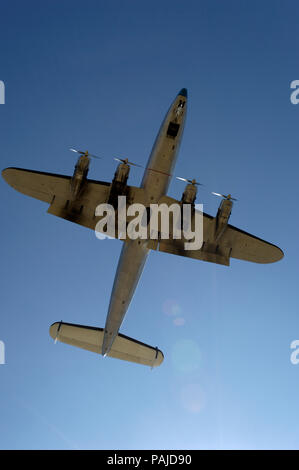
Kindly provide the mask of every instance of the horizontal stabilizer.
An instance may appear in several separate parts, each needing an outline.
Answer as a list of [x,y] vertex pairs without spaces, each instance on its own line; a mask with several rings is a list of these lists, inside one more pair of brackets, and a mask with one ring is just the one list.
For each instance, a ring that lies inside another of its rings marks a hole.
[[[64,343],[68,344],[100,354],[102,349],[102,345],[104,334],[104,329],[100,328],[80,325],[60,322],[56,322],[50,326],[50,336],[54,339]],[[121,334],[118,334],[114,341],[110,350],[107,356],[141,364],[153,367],[159,366],[162,362],[164,358],[163,353],[158,349]]]

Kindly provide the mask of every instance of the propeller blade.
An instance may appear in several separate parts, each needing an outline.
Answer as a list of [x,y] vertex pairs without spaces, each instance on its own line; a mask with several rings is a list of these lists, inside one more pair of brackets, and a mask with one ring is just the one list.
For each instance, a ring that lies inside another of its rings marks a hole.
[[190,181],[186,179],[181,177],[176,177],[176,179],[186,182]]
[[226,195],[221,194],[219,193],[213,192],[211,193],[217,196],[222,197],[228,200],[237,201],[237,199],[232,197],[231,196],[230,194]]
[[129,161],[126,157],[126,159],[122,159],[117,157],[114,157],[114,160],[119,161],[119,162],[134,166],[142,168],[144,167],[140,165]]
[[135,163],[129,162],[128,161],[129,164],[140,168],[145,168],[143,166]]
[[73,148],[70,148],[69,150],[82,155],[88,155],[86,156],[98,159],[102,159],[103,158],[92,154],[88,154],[90,153],[87,151],[84,152],[84,151],[77,150]]
[[204,185],[202,184],[198,182],[197,183],[195,179],[192,180],[180,177],[176,177],[176,179],[186,182],[191,183],[189,184],[200,185]]
[[94,158],[98,159],[102,159],[103,157],[98,156],[91,154],[88,153],[88,156]]
[[81,151],[71,148],[69,150],[74,152],[77,153],[81,154],[85,154],[86,153]]

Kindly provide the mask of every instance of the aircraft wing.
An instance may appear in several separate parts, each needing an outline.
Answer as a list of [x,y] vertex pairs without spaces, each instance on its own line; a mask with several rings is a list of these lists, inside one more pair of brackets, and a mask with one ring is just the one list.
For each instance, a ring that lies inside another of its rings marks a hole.
[[[284,256],[282,250],[278,247],[268,242],[258,238],[235,227],[228,225],[225,232],[219,241],[216,243],[208,239],[204,240],[201,249],[197,250],[185,250],[184,245],[185,240],[161,240],[157,247],[159,251],[191,258],[229,266],[230,262],[230,258],[234,258],[257,263],[270,263],[278,261]],[[204,224],[210,220],[206,218],[206,214],[203,214],[204,218]]]
[[[95,216],[95,209],[98,204],[107,202],[109,195],[111,183],[87,179],[83,194],[70,210],[67,204],[70,197],[70,176],[49,173],[17,168],[8,168],[2,171],[2,176],[13,188],[22,193],[50,204],[47,212],[94,230],[99,218]],[[147,247],[159,251],[229,266],[231,257],[237,259],[260,263],[270,263],[280,260],[283,256],[283,252],[276,246],[228,224],[218,241],[214,242],[215,218],[203,212],[203,246],[198,250],[184,250],[185,239],[177,239],[159,240],[150,240]],[[144,189],[128,185],[127,204],[144,202]],[[164,195],[158,203],[165,203],[169,206],[179,201]]]
[[[203,243],[201,248],[197,250],[185,250],[184,243],[188,240],[182,239],[161,239],[159,243],[153,244],[151,248],[163,252],[182,256],[194,259],[206,261],[229,266],[230,262],[230,258],[234,258],[257,263],[271,263],[280,260],[284,255],[281,249],[274,245],[257,237],[228,224],[220,239],[216,242],[214,237],[215,229],[215,218],[208,214],[202,212],[203,234]],[[167,196],[165,196],[158,202],[167,204],[168,206],[178,201]],[[194,225],[194,215],[191,223]]]
[[[70,221],[94,230],[99,217],[95,217],[95,209],[99,204],[107,202],[110,191],[111,183],[87,179],[82,194],[78,200],[69,207],[68,202],[70,199],[70,185],[71,177],[69,176],[25,169],[15,168],[8,168],[2,171],[2,175],[6,182],[16,190],[24,194],[50,204],[47,212]],[[137,202],[143,203],[144,190],[140,188],[132,186],[128,186],[127,197],[127,203]]]
[[[104,333],[104,329],[100,328],[73,324],[60,322],[56,322],[50,326],[50,336],[54,339],[64,343],[78,347],[96,353],[101,354]],[[164,358],[163,353],[157,348],[145,344],[121,334],[118,334],[107,356],[112,357],[153,367],[159,366],[162,362]]]
[[237,259],[259,263],[270,263],[278,261],[283,258],[284,254],[282,250],[278,247],[253,235],[239,229],[233,226],[228,225],[220,240],[220,244],[224,248],[230,249],[230,257]]

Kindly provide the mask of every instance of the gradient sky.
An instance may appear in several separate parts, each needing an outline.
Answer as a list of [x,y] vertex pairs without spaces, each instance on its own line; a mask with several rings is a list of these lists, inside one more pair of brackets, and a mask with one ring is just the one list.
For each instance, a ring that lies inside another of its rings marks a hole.
[[[200,180],[205,186],[199,190],[197,202],[203,203],[205,212],[215,215],[220,201],[210,191],[229,193],[238,198],[229,223],[283,248],[286,258],[275,264],[261,265],[232,260],[230,268],[152,251],[120,332],[162,349],[166,358],[161,366],[153,371],[145,367],[100,356],[59,343],[54,345],[47,330],[55,320],[103,327],[122,241],[98,240],[94,232],[47,214],[47,205],[17,193],[1,179],[1,291],[0,338],[6,346],[6,365],[0,365],[0,449],[299,449],[299,365],[292,365],[290,343],[299,338],[298,277],[298,133],[299,107],[290,103],[290,82],[299,78],[298,52],[299,48],[298,1],[284,1],[156,1],[0,0],[0,79],[6,84],[6,104],[0,106],[1,168],[13,166],[72,175],[75,159],[68,147],[79,147],[108,158],[92,162],[90,178],[111,181],[115,170],[114,155],[123,155],[140,164],[145,164],[164,114],[180,88],[187,87],[189,96],[187,122],[174,174]],[[168,195],[180,198],[185,184],[173,179]],[[139,185],[143,175],[141,169],[131,169],[129,184]]]

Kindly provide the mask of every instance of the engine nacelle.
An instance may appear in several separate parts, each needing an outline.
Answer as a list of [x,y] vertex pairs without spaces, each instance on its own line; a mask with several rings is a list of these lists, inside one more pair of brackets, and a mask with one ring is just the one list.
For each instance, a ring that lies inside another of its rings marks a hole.
[[75,200],[80,194],[87,176],[89,169],[90,160],[88,156],[84,155],[83,155],[78,159],[71,181],[71,200]]
[[118,200],[118,196],[126,195],[125,194],[126,192],[127,182],[129,175],[130,169],[130,165],[126,163],[120,163],[117,168],[111,186],[110,194],[109,196],[108,203],[112,205],[113,207],[117,207]]
[[229,218],[231,214],[233,203],[230,199],[224,199],[220,204],[216,217],[215,239],[216,241],[220,238],[224,231],[228,223]]
[[129,176],[130,168],[129,164],[124,163],[120,163],[117,168],[112,183],[117,183],[125,185],[127,184],[128,176]]
[[197,193],[197,186],[196,188],[195,184],[188,184],[186,186],[181,199],[182,204],[190,204],[194,205]]

